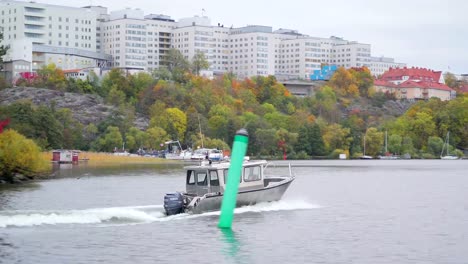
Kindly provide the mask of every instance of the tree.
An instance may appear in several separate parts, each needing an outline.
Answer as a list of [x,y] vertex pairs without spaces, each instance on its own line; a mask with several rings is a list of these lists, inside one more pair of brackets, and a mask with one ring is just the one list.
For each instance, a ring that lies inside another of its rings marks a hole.
[[163,144],[170,139],[167,134],[167,132],[163,129],[159,127],[151,127],[153,128],[149,128],[146,132],[147,133],[148,147],[152,149],[159,149],[161,144]]
[[150,127],[154,127],[158,126],[167,132],[169,136],[180,141],[184,141],[184,137],[187,127],[187,118],[186,114],[177,108],[166,108],[163,112],[153,116],[150,121]]
[[310,156],[320,156],[325,154],[325,148],[323,139],[320,128],[317,124],[307,124],[301,127],[300,126],[298,137],[300,140],[296,142],[295,150],[296,152],[303,151]]
[[374,80],[370,71],[367,67],[364,67],[360,68],[352,68],[349,70],[350,72],[353,76],[356,81],[359,91],[360,95],[363,97],[367,97],[369,94],[369,89],[373,86]]
[[382,148],[384,141],[384,133],[377,130],[377,128],[372,127],[368,129],[367,130],[365,136],[365,143],[366,155],[375,156],[382,150]]
[[337,98],[335,93],[332,88],[328,86],[323,86],[315,95],[315,97],[317,101],[318,109],[318,114],[327,120],[331,122],[334,122],[338,120],[337,115],[338,113],[336,103],[337,105]]
[[59,90],[63,91],[66,89],[67,85],[67,81],[64,73],[61,69],[57,68],[55,64],[51,63],[42,67],[42,68],[38,70],[39,81],[40,82],[35,84],[36,87],[40,86],[44,87],[44,86],[50,89]]
[[5,180],[9,182],[13,181],[14,174],[19,173],[31,177],[43,171],[47,170],[47,164],[45,160],[41,158],[40,149],[32,140],[28,139],[14,130],[10,129],[0,134],[0,180]]
[[194,74],[199,75],[201,70],[208,69],[210,65],[206,58],[204,53],[199,51],[198,50],[194,56],[193,56],[191,65],[192,71]]
[[111,152],[116,149],[120,149],[123,145],[123,139],[118,127],[112,126],[108,126],[105,133],[98,141],[98,150],[103,151]]
[[117,68],[113,68],[102,78],[101,88],[98,92],[99,95],[106,98],[111,90],[112,89],[123,92],[127,98],[135,95],[135,93],[130,85],[128,78],[124,74],[122,70]]
[[425,144],[430,136],[435,134],[435,130],[436,126],[430,113],[426,112],[418,112],[412,120],[410,126],[411,131],[413,136],[412,136],[414,144],[417,149],[422,149]]
[[454,74],[450,73],[451,72],[447,72],[443,75],[444,77],[445,84],[451,88],[456,89],[458,89],[459,85],[459,83],[457,79]]
[[401,154],[402,144],[402,138],[400,135],[396,134],[392,135],[388,138],[388,150],[390,153],[397,154]]
[[347,70],[343,67],[339,67],[341,68],[338,68],[336,72],[335,72],[330,80],[330,85],[336,90],[339,95],[344,96],[356,97],[359,96],[359,90],[358,85],[356,81],[356,78]]
[[350,135],[350,128],[344,128],[339,124],[331,124],[326,126],[323,133],[323,138],[326,151],[329,153],[336,149],[341,149],[346,151],[349,150],[350,145],[352,138]]
[[188,61],[184,56],[178,49],[172,48],[168,50],[166,60],[167,58],[167,68],[171,74],[174,81],[179,82],[184,82],[186,81],[185,74],[189,71],[190,67],[190,63]]
[[[3,57],[6,53],[8,49],[8,48],[3,45],[0,45],[0,70],[3,70]],[[3,38],[3,33],[4,32],[0,31],[0,43],[2,42]]]
[[439,137],[431,136],[428,140],[427,149],[428,153],[432,154],[433,156],[437,156],[441,155],[442,148],[444,144],[443,140]]

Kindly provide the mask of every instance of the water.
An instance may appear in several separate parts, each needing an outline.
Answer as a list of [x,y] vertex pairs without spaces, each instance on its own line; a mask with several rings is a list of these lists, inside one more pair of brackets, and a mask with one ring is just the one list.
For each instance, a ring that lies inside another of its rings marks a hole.
[[[198,215],[186,214],[168,217],[163,214],[162,202],[165,192],[185,189],[182,165],[124,166],[112,169],[72,168],[61,170],[57,178],[17,187],[0,190],[0,263],[307,263],[468,263],[468,173],[468,160],[451,161],[425,160],[407,161],[377,161],[296,161],[293,169],[297,177],[281,201],[236,209],[232,232],[217,229],[219,211]],[[275,175],[286,174],[289,168],[278,166],[285,162],[276,162],[277,166],[267,168]]]

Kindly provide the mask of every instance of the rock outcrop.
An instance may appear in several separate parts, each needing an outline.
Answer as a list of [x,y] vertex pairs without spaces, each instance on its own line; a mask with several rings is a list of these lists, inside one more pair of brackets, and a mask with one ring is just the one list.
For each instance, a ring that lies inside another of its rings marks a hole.
[[[97,124],[103,121],[113,113],[116,109],[114,106],[106,105],[100,96],[91,94],[81,94],[65,92],[47,89],[27,87],[17,87],[1,90],[0,91],[0,105],[8,105],[19,100],[29,100],[36,105],[50,105],[54,103],[56,108],[67,108],[71,109],[74,118],[84,125],[87,125],[91,123]],[[149,119],[138,115],[135,121],[135,126],[141,129],[147,129]]]

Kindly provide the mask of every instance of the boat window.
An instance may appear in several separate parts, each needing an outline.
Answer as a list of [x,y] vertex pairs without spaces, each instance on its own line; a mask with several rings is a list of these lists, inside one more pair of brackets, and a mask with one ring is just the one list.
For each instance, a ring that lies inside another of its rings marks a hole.
[[[227,183],[228,169],[224,169],[223,171],[224,177],[224,184],[228,184]],[[238,177],[240,178],[240,182],[242,182],[242,177]]]
[[187,185],[195,185],[195,178],[194,171],[192,170],[188,170],[187,173]]
[[244,170],[244,181],[248,182],[253,181],[261,180],[261,170],[260,166],[254,166],[252,167],[245,167]]
[[197,185],[200,186],[207,186],[207,173],[205,172],[197,172]]
[[219,186],[219,180],[217,171],[210,171],[210,186]]

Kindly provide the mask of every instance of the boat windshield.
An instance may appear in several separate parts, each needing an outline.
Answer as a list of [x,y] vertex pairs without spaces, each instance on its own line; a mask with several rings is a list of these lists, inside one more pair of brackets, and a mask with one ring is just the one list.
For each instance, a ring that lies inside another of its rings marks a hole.
[[253,166],[251,167],[245,167],[244,170],[244,181],[247,182],[253,181],[257,181],[262,179],[261,174],[261,167],[259,166]]
[[[224,169],[223,171],[224,179],[224,184],[227,184],[228,174],[228,169]],[[242,182],[242,177],[240,177],[240,182]]]

